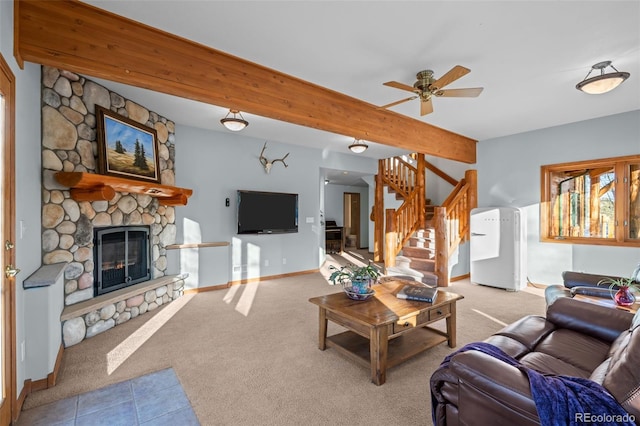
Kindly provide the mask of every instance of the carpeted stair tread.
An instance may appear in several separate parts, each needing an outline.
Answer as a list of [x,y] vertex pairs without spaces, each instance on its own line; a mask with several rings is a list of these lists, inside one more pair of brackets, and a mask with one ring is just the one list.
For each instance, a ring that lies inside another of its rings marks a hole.
[[435,249],[421,247],[405,246],[402,250],[403,256],[411,258],[426,259],[433,259],[435,256]]

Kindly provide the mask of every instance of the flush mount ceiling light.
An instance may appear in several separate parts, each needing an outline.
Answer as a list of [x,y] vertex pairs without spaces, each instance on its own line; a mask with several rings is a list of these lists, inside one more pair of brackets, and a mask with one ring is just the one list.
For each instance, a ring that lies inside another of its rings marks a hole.
[[[619,72],[611,63],[611,61],[604,61],[594,65],[585,78],[585,79],[576,85],[577,89],[589,94],[602,94],[611,91],[627,79],[631,75],[627,72]],[[594,77],[588,78],[592,71],[600,69],[600,75]],[[612,72],[605,74],[605,68],[610,67],[616,72]]]
[[362,140],[358,139],[354,139],[354,141],[348,148],[353,152],[359,154],[359,153],[363,153],[368,147],[369,146],[362,141]]
[[[247,127],[249,123],[243,118],[241,114],[238,110],[230,109],[226,116],[222,119],[220,121],[228,130],[233,131],[240,131]],[[233,117],[229,117],[230,114],[233,114]],[[239,117],[238,119],[237,114]]]

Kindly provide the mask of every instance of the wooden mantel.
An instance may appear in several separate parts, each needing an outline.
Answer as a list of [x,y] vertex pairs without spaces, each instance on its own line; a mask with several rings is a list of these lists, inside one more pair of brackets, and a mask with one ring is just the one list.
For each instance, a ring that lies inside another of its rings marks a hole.
[[189,99],[347,136],[467,163],[476,163],[476,141],[472,139],[340,93],[157,29],[76,0],[45,1],[15,0],[14,5],[14,54],[19,65],[28,61]]
[[59,183],[71,188],[71,197],[77,201],[87,201],[110,200],[115,196],[116,191],[130,193],[145,194],[159,199],[160,204],[171,206],[186,205],[189,197],[193,191],[189,189],[159,184],[92,173],[78,172],[58,172],[55,176]]

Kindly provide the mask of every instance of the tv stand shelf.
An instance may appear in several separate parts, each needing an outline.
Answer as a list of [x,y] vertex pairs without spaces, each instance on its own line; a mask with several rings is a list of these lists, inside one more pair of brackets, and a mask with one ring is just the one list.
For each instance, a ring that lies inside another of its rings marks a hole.
[[186,205],[189,197],[192,195],[193,191],[189,189],[130,179],[92,173],[78,172],[58,172],[55,176],[59,183],[71,188],[71,197],[77,201],[91,201],[110,200],[114,198],[116,191],[130,193],[145,194],[159,199],[160,204],[170,206]]

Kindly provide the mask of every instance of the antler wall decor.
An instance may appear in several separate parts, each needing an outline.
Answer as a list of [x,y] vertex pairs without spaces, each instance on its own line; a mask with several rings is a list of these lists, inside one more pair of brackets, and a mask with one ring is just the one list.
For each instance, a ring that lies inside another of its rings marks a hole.
[[270,161],[263,155],[267,145],[267,142],[265,142],[259,157],[261,163],[264,167],[267,174],[269,174],[272,167],[274,163],[278,162],[282,162],[286,168],[287,167],[288,167],[284,160],[286,159],[289,154],[288,152],[283,158]]

